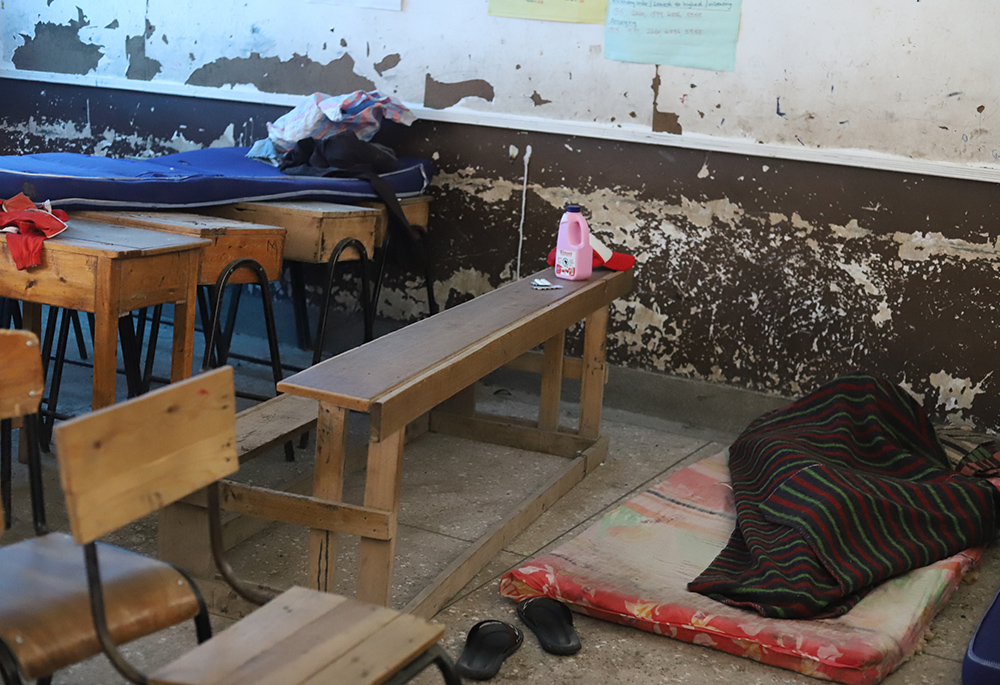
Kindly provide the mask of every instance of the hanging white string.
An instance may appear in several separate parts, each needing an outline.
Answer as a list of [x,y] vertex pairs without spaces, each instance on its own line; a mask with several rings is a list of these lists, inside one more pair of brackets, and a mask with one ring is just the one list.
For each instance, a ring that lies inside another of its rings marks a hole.
[[532,149],[531,145],[527,145],[523,156],[524,168],[522,194],[521,213],[519,229],[519,237],[517,255],[516,273],[515,280],[520,280],[522,252],[524,237],[524,225],[525,217],[526,195],[528,179],[528,170]]

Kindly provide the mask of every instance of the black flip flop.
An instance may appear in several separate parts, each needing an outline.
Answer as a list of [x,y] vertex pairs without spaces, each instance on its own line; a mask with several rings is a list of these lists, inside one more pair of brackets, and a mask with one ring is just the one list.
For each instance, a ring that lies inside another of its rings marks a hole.
[[499,671],[504,660],[518,650],[523,641],[523,632],[513,625],[497,620],[489,619],[477,623],[470,629],[462,652],[455,664],[457,670],[464,677],[476,680],[487,680],[493,678]]
[[549,653],[562,656],[575,655],[581,648],[581,643],[573,625],[572,613],[567,606],[550,597],[533,597],[517,603],[517,612],[522,621],[534,632],[543,650]]

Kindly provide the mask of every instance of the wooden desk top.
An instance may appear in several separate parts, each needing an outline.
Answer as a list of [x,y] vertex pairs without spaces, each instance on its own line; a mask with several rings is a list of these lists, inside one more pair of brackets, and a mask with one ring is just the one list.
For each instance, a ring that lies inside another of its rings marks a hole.
[[70,212],[70,219],[82,219],[112,224],[143,228],[182,235],[205,238],[219,237],[235,231],[245,231],[260,235],[271,233],[284,235],[286,231],[283,227],[252,223],[199,214],[172,212],[140,212],[118,211],[111,212],[87,210]]
[[[449,397],[455,389],[467,386],[630,291],[633,283],[632,271],[600,271],[587,281],[568,281],[556,278],[551,267],[343,353],[279,382],[278,391],[308,397],[352,410],[371,413],[372,436],[386,436]],[[564,287],[553,290],[533,290],[529,283],[537,276]]]
[[[71,218],[65,231],[44,242],[43,251],[62,252],[97,256],[114,259],[143,256],[201,248],[210,244],[209,240],[149,230],[110,225],[101,222]],[[6,233],[0,233],[6,242]]]

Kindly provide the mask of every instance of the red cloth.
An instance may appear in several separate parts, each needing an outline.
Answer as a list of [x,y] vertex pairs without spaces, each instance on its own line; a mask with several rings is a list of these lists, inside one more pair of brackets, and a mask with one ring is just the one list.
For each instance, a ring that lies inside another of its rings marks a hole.
[[[65,211],[57,209],[53,211],[47,202],[42,209],[22,193],[0,204],[0,230],[4,229],[8,233],[7,242],[12,257],[18,270],[24,269],[40,265],[42,245],[45,239],[52,237],[66,229],[68,217]],[[16,228],[16,232],[11,232],[11,227]]]
[[[613,270],[620,271],[624,271],[632,268],[635,263],[635,256],[617,252],[613,252],[611,257],[606,263],[595,249],[594,250],[592,268],[603,267]],[[555,266],[555,258],[556,248],[553,248],[547,256],[547,262],[549,266]]]

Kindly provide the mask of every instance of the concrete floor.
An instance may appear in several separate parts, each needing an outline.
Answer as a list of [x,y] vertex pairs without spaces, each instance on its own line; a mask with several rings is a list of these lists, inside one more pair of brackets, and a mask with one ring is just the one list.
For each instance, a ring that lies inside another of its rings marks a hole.
[[[505,571],[575,535],[621,501],[680,468],[724,449],[748,420],[784,401],[720,387],[615,369],[609,385],[603,426],[611,445],[607,461],[513,541],[435,617],[447,628],[442,645],[455,658],[461,651],[467,630],[480,619],[495,618],[519,624],[512,602],[498,595],[498,580]],[[393,605],[399,608],[488,527],[554,472],[560,458],[429,434],[407,445]],[[522,648],[505,662],[495,683],[584,683],[809,684],[817,680],[706,648],[578,615],[574,618],[584,648],[571,658],[545,654],[528,630]],[[891,685],[926,683],[941,685],[960,684],[961,661],[969,639],[1000,584],[1000,552],[995,544],[987,552],[977,579],[963,584],[937,618],[922,650],[883,682]],[[305,583],[306,531],[288,526],[273,525],[235,548],[232,559],[241,576],[280,587]],[[528,417],[534,410],[534,392],[522,376],[499,373],[488,378],[476,389],[481,410]],[[140,669],[150,670],[194,646],[193,627],[182,625],[123,647],[123,652]],[[298,450],[295,464],[285,463],[280,450],[245,466],[242,475],[254,482],[276,482],[309,471],[312,445]],[[116,685],[124,682],[100,656],[56,674],[55,682],[85,685]],[[7,543],[31,535],[24,467],[15,463],[15,524],[0,542]],[[75,367],[66,373],[61,410],[85,411],[89,402],[89,370]],[[155,553],[156,521],[150,517],[109,538],[111,542],[146,553]],[[50,521],[55,529],[67,530],[54,455],[44,457]],[[237,365],[237,388],[267,388],[268,372],[255,364]],[[357,546],[347,543],[342,551],[339,589],[350,594]],[[360,472],[353,470],[348,480],[348,499],[361,495]],[[571,426],[574,416],[573,389],[568,387],[563,424]],[[287,363],[307,364],[307,355],[283,345]],[[239,338],[235,345],[251,353],[263,347],[256,338]],[[415,683],[440,683],[436,673],[424,673]],[[216,631],[232,622],[215,616]]]

